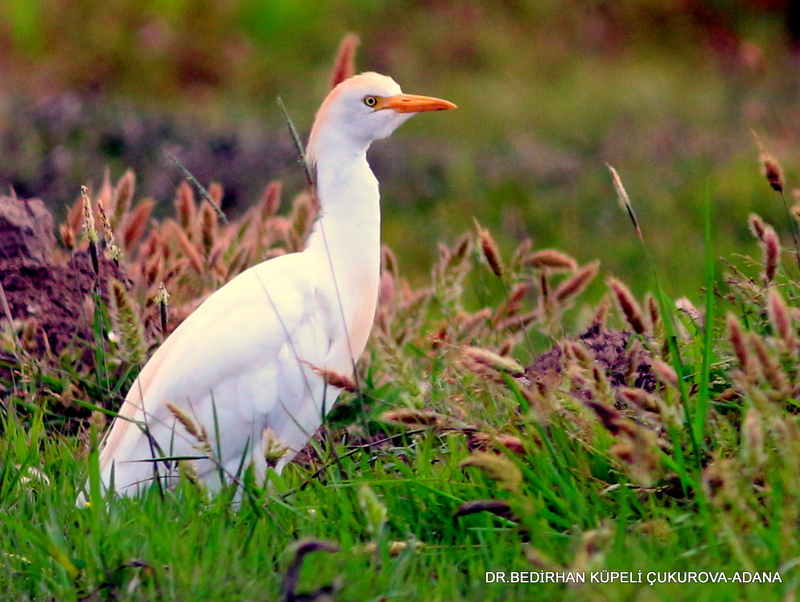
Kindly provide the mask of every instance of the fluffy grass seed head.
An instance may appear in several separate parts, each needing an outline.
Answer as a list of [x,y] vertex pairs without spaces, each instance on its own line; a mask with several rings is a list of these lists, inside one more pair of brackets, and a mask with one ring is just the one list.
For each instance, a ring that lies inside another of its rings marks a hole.
[[288,451],[284,441],[277,438],[274,432],[271,428],[265,428],[262,432],[262,453],[269,468],[275,468],[281,459],[285,456]]
[[596,276],[599,270],[600,262],[596,261],[579,269],[576,273],[569,277],[559,284],[554,293],[554,296],[557,303],[564,305],[572,301],[584,291]]
[[780,261],[780,241],[777,234],[772,226],[767,225],[764,230],[763,236],[761,242],[764,269],[761,275],[763,282],[767,285],[773,281],[777,271]]
[[502,259],[497,245],[491,234],[480,225],[476,219],[474,219],[475,226],[477,231],[480,249],[490,268],[495,275],[499,277],[503,275]]
[[340,43],[329,82],[330,89],[332,89],[345,80],[351,77],[356,73],[355,62],[356,51],[360,43],[360,39],[358,35],[353,33],[347,33]]
[[129,169],[125,173],[119,180],[115,188],[113,196],[114,200],[113,211],[110,221],[111,227],[117,227],[120,225],[130,209],[134,195],[136,179],[134,170]]
[[184,427],[188,434],[198,442],[197,448],[207,452],[211,450],[208,434],[204,426],[196,424],[192,417],[175,404],[167,401],[166,407],[177,421]]
[[777,161],[769,154],[757,134],[753,131],[756,143],[759,149],[759,160],[763,174],[772,188],[778,192],[783,192],[784,182],[781,168]]
[[129,294],[120,280],[112,279],[109,282],[109,296],[111,308],[112,324],[114,330],[117,334],[120,348],[125,358],[131,363],[139,365],[143,363],[146,353],[146,345],[143,326],[140,318],[138,305]]
[[104,241],[112,260],[118,265],[122,255],[120,250],[116,243],[111,223],[106,213],[102,199],[98,199],[97,206],[98,212],[100,216],[103,227]]
[[559,269],[573,271],[577,270],[578,266],[576,260],[562,252],[552,249],[546,249],[537,251],[524,256],[521,262],[523,266],[535,268],[542,268],[547,267],[555,270]]
[[489,478],[498,483],[500,488],[513,493],[518,491],[522,482],[522,473],[516,464],[503,455],[487,452],[475,452],[461,462],[459,466],[466,467],[475,467],[485,472]]
[[781,340],[788,350],[792,350],[796,347],[797,341],[788,308],[782,296],[777,289],[773,287],[769,291],[767,295],[767,313],[774,332]]
[[626,320],[633,330],[638,334],[645,334],[646,331],[643,313],[638,303],[628,287],[616,278],[611,277],[607,282],[614,295]]
[[87,240],[91,243],[97,244],[99,239],[95,224],[94,214],[91,200],[89,196],[88,189],[85,185],[81,186],[81,191],[83,214],[83,233]]

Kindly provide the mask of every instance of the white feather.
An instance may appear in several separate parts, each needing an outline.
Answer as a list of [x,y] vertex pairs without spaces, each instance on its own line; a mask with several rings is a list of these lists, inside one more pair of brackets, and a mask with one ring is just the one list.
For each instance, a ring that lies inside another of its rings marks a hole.
[[[371,109],[363,100],[367,96],[408,101],[392,79],[369,72],[346,80],[331,92],[318,113],[309,144],[309,154],[316,169],[321,215],[304,251],[264,262],[240,274],[212,295],[174,331],[145,366],[127,396],[101,448],[101,478],[107,487],[113,479],[116,491],[130,495],[153,483],[155,467],[160,478],[170,479],[178,474],[174,466],[152,458],[193,456],[199,476],[213,489],[219,486],[219,466],[230,475],[252,462],[259,477],[265,475],[266,463],[261,447],[263,430],[269,428],[288,450],[276,469],[281,470],[307,442],[337,398],[340,391],[327,385],[311,366],[351,375],[367,341],[377,305],[380,261],[380,213],[378,185],[365,157],[371,141],[387,136],[413,113],[407,110]],[[210,453],[176,418],[170,404],[208,434]],[[445,101],[415,97],[422,111],[455,107]]]

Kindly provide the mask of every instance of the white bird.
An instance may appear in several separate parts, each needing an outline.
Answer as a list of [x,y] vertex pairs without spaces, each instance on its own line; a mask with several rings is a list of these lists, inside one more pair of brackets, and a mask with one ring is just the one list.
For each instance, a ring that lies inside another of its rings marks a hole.
[[[320,215],[304,250],[263,262],[245,271],[214,293],[171,334],[141,370],[103,443],[100,454],[101,480],[107,489],[112,482],[116,491],[130,496],[152,484],[157,476],[170,487],[179,474],[174,462],[152,461],[160,457],[191,457],[198,477],[213,491],[221,487],[220,468],[227,479],[252,463],[260,481],[268,470],[262,442],[271,438],[287,450],[275,468],[279,471],[304,447],[341,391],[329,385],[312,367],[350,375],[364,349],[374,320],[378,296],[381,249],[379,187],[365,156],[372,141],[385,138],[417,112],[453,109],[455,105],[442,99],[404,94],[390,77],[371,72],[353,76],[334,87],[318,110],[306,153],[316,176],[316,190],[320,203]],[[204,447],[192,430],[205,431],[209,446]]]

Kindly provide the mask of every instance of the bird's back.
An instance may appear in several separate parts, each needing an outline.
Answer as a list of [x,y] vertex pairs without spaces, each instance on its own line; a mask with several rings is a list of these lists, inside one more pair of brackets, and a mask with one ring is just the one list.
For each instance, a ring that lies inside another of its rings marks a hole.
[[[154,475],[152,457],[212,456],[213,460],[195,460],[195,469],[214,488],[219,466],[232,474],[253,460],[258,473],[267,469],[261,452],[262,432],[268,427],[281,439],[289,451],[281,463],[288,462],[320,425],[323,396],[329,409],[339,390],[323,391],[325,383],[310,367],[339,366],[350,359],[336,357],[332,313],[330,294],[315,262],[302,252],[267,261],[244,272],[211,296],[175,330],[145,366],[127,397],[101,451],[101,474],[108,485],[113,471],[115,489],[128,493],[151,482]],[[157,462],[161,475],[169,473],[166,462]]]

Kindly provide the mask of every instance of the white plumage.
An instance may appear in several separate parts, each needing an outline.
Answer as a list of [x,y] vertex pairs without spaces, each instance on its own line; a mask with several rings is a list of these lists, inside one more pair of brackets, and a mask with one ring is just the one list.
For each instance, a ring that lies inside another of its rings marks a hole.
[[[333,405],[340,391],[326,384],[311,366],[350,375],[365,346],[374,320],[379,285],[380,253],[380,212],[378,184],[365,158],[371,141],[386,137],[416,112],[456,108],[452,103],[434,98],[403,94],[393,79],[371,72],[348,78],[331,91],[318,112],[309,141],[308,156],[315,173],[321,213],[304,251],[269,260],[245,271],[213,294],[173,332],[147,363],[129,392],[101,448],[101,479],[107,488],[113,480],[117,492],[130,495],[153,483],[155,466],[167,483],[178,474],[173,464],[148,461],[160,457],[211,455],[215,459],[193,459],[199,477],[213,490],[219,487],[218,464],[230,475],[252,462],[259,479],[267,473],[261,436],[267,428],[288,450],[276,467],[279,471],[299,452],[322,422],[323,414]],[[198,441],[176,417],[175,408],[208,434],[212,453],[198,451]]]

